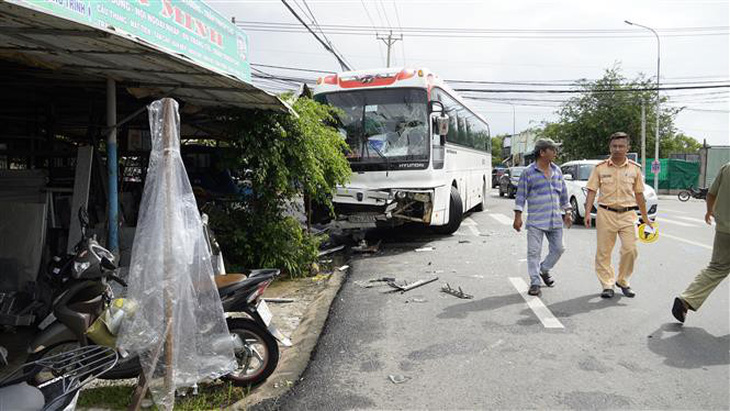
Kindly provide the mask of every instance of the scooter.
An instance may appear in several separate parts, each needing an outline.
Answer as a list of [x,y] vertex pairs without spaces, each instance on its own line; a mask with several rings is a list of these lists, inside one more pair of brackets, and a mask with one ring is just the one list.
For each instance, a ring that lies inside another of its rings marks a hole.
[[704,188],[696,189],[691,185],[687,190],[680,191],[678,194],[678,199],[683,202],[685,202],[692,198],[705,200],[707,196],[708,188]]
[[[57,410],[71,411],[75,409],[80,389],[93,380],[111,369],[116,364],[118,356],[112,348],[92,345],[78,348],[24,364],[0,382],[0,411],[30,411],[42,410],[46,411]],[[35,377],[40,372],[49,374],[53,377],[38,384]]]
[[[115,275],[116,267],[113,262],[113,255],[85,234],[88,221],[81,212],[80,217],[83,234],[75,255],[57,269],[58,282],[65,284],[65,290],[54,300],[52,316],[41,322],[42,332],[34,338],[29,349],[31,358],[36,359],[74,347],[104,343],[86,335],[88,329],[110,305],[114,298],[108,280],[116,281],[125,286],[125,282]],[[214,276],[225,312],[238,367],[233,373],[226,377],[238,385],[255,385],[265,380],[277,366],[279,354],[277,340],[286,346],[291,346],[291,341],[282,334],[272,322],[273,316],[261,297],[266,289],[281,272],[275,269],[262,269],[243,274],[227,274]],[[103,379],[137,378],[141,370],[138,359],[132,355],[120,360],[118,365],[104,375]],[[243,313],[247,318],[233,317],[230,313]]]

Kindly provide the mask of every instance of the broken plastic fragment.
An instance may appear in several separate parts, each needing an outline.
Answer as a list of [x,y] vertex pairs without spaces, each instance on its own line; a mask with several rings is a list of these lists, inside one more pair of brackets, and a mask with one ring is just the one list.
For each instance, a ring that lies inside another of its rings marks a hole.
[[411,377],[402,375],[389,375],[388,377],[392,383],[396,384],[400,384],[405,382],[411,379]]

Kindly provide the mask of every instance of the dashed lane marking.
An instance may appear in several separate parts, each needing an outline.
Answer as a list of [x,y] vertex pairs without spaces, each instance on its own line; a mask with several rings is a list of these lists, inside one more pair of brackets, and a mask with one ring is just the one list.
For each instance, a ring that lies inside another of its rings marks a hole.
[[512,225],[512,220],[508,217],[502,214],[495,213],[491,213],[488,215],[500,223],[506,225]]
[[712,250],[713,248],[714,247],[708,245],[679,237],[671,235],[664,233],[660,233],[660,240],[662,236],[663,237],[669,238],[678,241],[693,245],[707,249]]
[[663,217],[659,217],[655,220],[660,224],[665,223],[667,223],[671,225],[675,225],[685,227],[694,227],[697,225],[683,222],[681,222],[669,219]]
[[544,304],[539,297],[533,296],[527,294],[528,289],[528,285],[522,278],[516,277],[510,277],[509,280],[526,302],[528,306],[538,318],[544,326],[545,328],[564,329],[564,325],[560,322]]

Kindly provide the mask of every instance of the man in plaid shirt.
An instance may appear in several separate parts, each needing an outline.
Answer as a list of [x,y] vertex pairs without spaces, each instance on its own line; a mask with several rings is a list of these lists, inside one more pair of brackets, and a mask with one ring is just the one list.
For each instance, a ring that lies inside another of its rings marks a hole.
[[[527,265],[531,283],[528,294],[535,296],[541,296],[541,278],[547,287],[553,286],[554,280],[549,273],[550,269],[555,265],[565,250],[563,243],[563,223],[568,227],[572,225],[571,212],[571,207],[569,203],[566,185],[560,168],[552,162],[555,158],[557,153],[557,146],[555,142],[549,139],[539,139],[535,145],[535,153],[536,161],[528,166],[521,174],[517,189],[514,209],[515,213],[513,225],[514,229],[519,232],[523,225],[522,216],[526,202],[528,215],[526,224],[528,240]],[[540,261],[542,248],[543,237],[547,237],[549,244],[549,251],[544,260]]]

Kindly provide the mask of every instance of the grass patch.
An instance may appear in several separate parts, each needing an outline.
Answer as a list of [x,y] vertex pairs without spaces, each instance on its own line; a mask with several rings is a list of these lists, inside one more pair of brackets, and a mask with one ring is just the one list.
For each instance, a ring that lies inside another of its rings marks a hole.
[[[225,408],[244,398],[249,393],[251,389],[235,386],[229,382],[217,381],[213,383],[199,385],[197,397],[192,395],[191,389],[185,397],[177,396],[175,403],[175,410],[208,410]],[[79,396],[78,407],[98,407],[119,410],[127,409],[131,402],[135,386],[109,386],[107,387],[100,387],[83,390]],[[157,410],[158,408],[154,406],[148,410]]]

